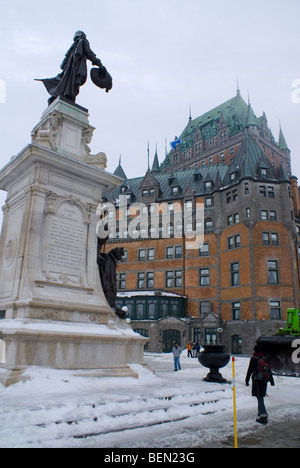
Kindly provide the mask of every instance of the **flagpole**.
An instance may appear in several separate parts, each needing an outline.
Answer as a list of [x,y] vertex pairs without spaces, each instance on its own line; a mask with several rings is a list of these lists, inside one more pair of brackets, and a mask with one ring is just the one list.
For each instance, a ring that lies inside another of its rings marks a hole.
[[233,399],[234,417],[234,432],[235,448],[238,448],[237,433],[237,421],[236,402],[236,391],[235,372],[235,359],[236,358],[232,357],[232,366],[233,384]]

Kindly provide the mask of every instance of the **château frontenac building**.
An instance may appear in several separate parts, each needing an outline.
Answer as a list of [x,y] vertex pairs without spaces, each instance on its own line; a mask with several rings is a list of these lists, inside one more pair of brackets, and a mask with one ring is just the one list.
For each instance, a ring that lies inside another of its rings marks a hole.
[[[103,195],[103,203],[115,207],[116,225],[105,248],[109,250],[118,245],[123,247],[125,252],[122,263],[118,265],[118,306],[127,306],[134,330],[149,338],[148,351],[169,352],[175,340],[185,347],[188,340],[202,344],[220,342],[232,353],[250,354],[258,336],[274,334],[284,323],[287,308],[299,306],[299,278],[298,225],[300,221],[300,208],[297,178],[292,175],[290,151],[280,127],[277,140],[269,129],[266,114],[256,117],[250,103],[245,103],[238,89],[235,97],[195,119],[189,118],[186,128],[172,143],[172,148],[160,165],[156,151],[153,163],[144,176],[131,179],[127,177],[120,163],[115,173],[124,180],[120,187]],[[203,231],[202,239],[191,244],[189,234],[196,231],[196,226]],[[201,205],[201,217],[196,218]]]

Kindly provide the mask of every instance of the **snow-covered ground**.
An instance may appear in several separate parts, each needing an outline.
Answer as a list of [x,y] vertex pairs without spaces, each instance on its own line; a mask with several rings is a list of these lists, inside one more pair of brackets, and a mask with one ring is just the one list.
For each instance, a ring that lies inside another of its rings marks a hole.
[[[233,393],[231,384],[213,384],[202,381],[208,371],[198,363],[197,359],[187,358],[185,351],[181,358],[182,370],[178,372],[173,371],[172,354],[145,354],[145,362],[155,371],[155,375],[145,367],[138,365],[131,366],[139,374],[139,378],[94,378],[74,377],[71,372],[37,368],[30,369],[31,380],[6,388],[0,386],[0,447],[51,447],[158,448],[191,448],[212,446],[217,440],[232,438],[234,433],[233,418]],[[270,425],[300,417],[300,380],[287,377],[275,377],[276,386],[269,388],[266,404],[270,419]],[[257,407],[256,399],[250,396],[251,387],[246,387],[244,382],[249,360],[244,357],[236,357],[236,383],[238,430],[238,437],[249,435],[265,430],[255,422]],[[221,370],[223,377],[232,381],[231,361],[227,367]]]

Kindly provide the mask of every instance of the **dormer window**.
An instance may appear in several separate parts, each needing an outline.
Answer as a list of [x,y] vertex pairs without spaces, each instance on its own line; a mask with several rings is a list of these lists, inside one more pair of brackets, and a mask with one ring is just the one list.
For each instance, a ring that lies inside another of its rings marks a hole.
[[168,179],[168,182],[170,186],[172,185],[175,180],[175,178],[172,174]]
[[212,181],[207,181],[209,182],[205,182],[205,192],[211,192],[212,190]]
[[262,178],[266,178],[267,176],[267,169],[263,168],[260,168],[260,175]]
[[197,182],[201,180],[201,174],[197,165],[195,166],[195,170],[193,174],[193,178],[194,182]]
[[172,195],[176,196],[177,194],[178,196],[179,191],[179,187],[177,186],[173,187],[172,188]]

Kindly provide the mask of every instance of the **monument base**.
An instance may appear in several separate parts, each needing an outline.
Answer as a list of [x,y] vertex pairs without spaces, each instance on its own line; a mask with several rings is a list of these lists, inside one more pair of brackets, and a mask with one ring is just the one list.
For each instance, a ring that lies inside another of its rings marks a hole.
[[31,366],[36,367],[46,367],[59,370],[74,370],[74,375],[89,377],[106,377],[110,376],[125,377],[137,377],[137,374],[127,365],[135,363],[139,364],[143,363],[143,345],[146,340],[135,333],[127,324],[112,322],[107,325],[98,325],[67,322],[36,320],[11,320],[1,321],[1,338],[5,344],[5,351],[2,359],[4,363],[0,368],[0,381],[3,385],[8,386],[19,381],[27,380],[26,369]]
[[87,110],[62,99],[57,99],[44,113],[41,120],[32,132],[32,143],[25,148],[0,171],[0,189],[7,191],[0,245],[0,315],[0,339],[5,348],[1,359],[0,380],[7,386],[26,377],[26,368],[35,366],[79,372],[83,375],[96,375],[137,376],[127,364],[143,364],[143,352],[146,339],[135,333],[127,323],[121,322],[107,302],[101,286],[97,261],[97,238],[96,227],[99,220],[97,208],[101,201],[103,192],[118,186],[122,180],[104,170],[106,165],[106,156],[102,153],[91,155],[89,145],[94,128],[89,125]]
[[[117,368],[103,369],[93,369],[85,370],[87,369],[75,370],[71,374],[78,377],[93,378],[114,377],[118,377],[122,378],[125,377],[138,378],[138,374],[133,371],[129,366],[121,366]],[[30,368],[7,368],[0,364],[0,384],[5,387],[10,387],[8,386],[14,385],[19,382],[25,382],[31,380],[30,375],[25,373]],[[65,376],[65,369],[58,370],[58,372],[61,372],[62,376]]]
[[3,366],[5,365],[0,365],[0,382],[3,386],[8,387],[15,384],[19,382],[25,382],[31,378],[25,374],[26,368],[10,368]]

